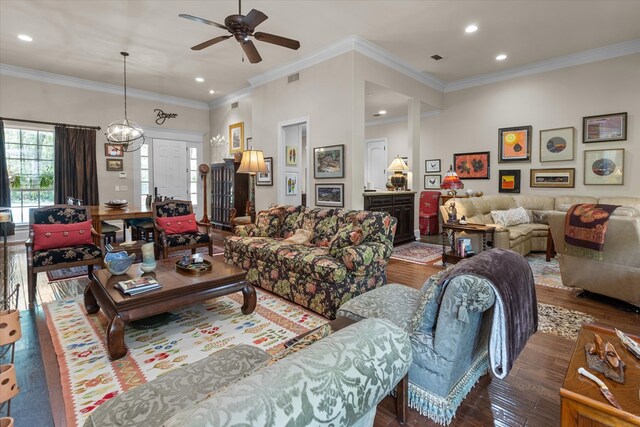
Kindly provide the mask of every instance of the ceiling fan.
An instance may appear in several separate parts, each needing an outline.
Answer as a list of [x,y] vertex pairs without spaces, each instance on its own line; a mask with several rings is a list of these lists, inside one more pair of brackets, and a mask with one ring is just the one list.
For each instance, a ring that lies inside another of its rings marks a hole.
[[268,18],[263,12],[253,9],[245,16],[241,14],[241,0],[239,0],[239,13],[226,17],[224,21],[225,25],[187,14],[179,14],[179,17],[221,28],[226,30],[232,35],[219,36],[199,44],[190,48],[193,50],[201,50],[219,42],[223,41],[233,36],[241,45],[250,62],[253,63],[259,63],[262,59],[251,39],[251,36],[257,40],[296,50],[300,47],[299,41],[272,34],[260,32],[254,32],[256,26],[263,22]]

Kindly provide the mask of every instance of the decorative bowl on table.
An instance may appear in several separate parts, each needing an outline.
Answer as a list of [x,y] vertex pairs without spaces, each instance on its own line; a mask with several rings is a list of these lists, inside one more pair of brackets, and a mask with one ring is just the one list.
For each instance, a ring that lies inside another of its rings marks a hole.
[[125,273],[131,266],[135,260],[135,253],[129,254],[125,251],[120,251],[122,252],[108,253],[105,257],[105,264],[109,272],[113,275],[120,275]]
[[111,200],[104,203],[107,208],[114,209],[122,209],[127,207],[128,205],[128,201],[126,200]]

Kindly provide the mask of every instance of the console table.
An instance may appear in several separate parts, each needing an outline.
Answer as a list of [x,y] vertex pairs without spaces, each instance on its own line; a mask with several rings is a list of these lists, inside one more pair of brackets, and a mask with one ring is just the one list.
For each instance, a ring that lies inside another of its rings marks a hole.
[[415,240],[414,227],[415,220],[414,215],[415,196],[416,192],[412,191],[377,191],[363,193],[364,199],[364,209],[371,211],[383,211],[388,213],[397,219],[397,224],[396,233],[394,239],[394,245],[401,243]]

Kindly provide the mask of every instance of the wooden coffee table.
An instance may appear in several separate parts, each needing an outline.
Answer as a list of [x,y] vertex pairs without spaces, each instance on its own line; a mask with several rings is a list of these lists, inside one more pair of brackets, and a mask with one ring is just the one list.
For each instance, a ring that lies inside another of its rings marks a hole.
[[[241,291],[244,298],[242,313],[249,314],[254,311],[256,304],[256,296],[255,289],[245,281],[246,273],[240,268],[224,263],[220,257],[211,257],[203,254],[203,258],[212,263],[212,270],[198,275],[188,275],[176,271],[175,264],[180,258],[171,258],[157,261],[157,267],[154,272],[145,274],[139,269],[140,264],[134,264],[124,275],[112,276],[105,268],[93,272],[91,281],[84,294],[85,308],[90,315],[96,313],[101,309],[109,321],[107,329],[107,344],[109,356],[113,360],[123,357],[126,353],[124,342],[124,328],[127,323],[205,300]],[[113,286],[121,281],[137,278],[144,274],[154,277],[163,288],[133,296],[125,295]]]

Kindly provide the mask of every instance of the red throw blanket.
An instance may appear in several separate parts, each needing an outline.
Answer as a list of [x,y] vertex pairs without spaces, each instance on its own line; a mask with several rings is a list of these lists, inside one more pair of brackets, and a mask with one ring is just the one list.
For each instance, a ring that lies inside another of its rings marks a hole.
[[575,204],[568,210],[565,220],[565,248],[568,254],[578,256],[590,257],[602,261],[603,257],[604,242],[610,214],[620,205],[596,204]]

